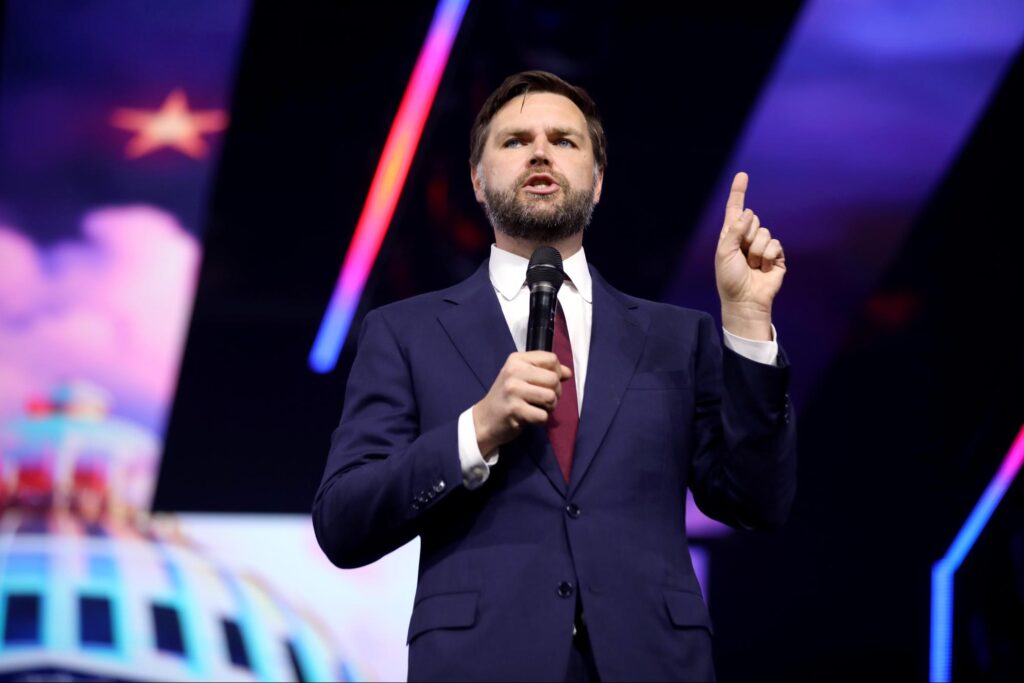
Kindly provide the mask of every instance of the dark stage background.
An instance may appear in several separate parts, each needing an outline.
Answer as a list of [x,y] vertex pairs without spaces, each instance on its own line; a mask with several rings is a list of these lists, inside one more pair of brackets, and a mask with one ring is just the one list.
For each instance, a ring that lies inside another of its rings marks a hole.
[[[508,74],[533,67],[550,70],[590,90],[601,109],[610,143],[604,194],[585,241],[588,258],[614,286],[635,295],[714,311],[712,257],[705,238],[724,205],[723,180],[739,170],[751,171],[748,201],[787,248],[789,275],[776,304],[779,339],[792,359],[800,435],[799,492],[789,525],[774,534],[731,534],[703,542],[711,558],[708,591],[720,680],[927,679],[932,566],[945,552],[1009,450],[1024,420],[1024,354],[1015,324],[1022,315],[1020,122],[1024,120],[1024,19],[1012,3],[908,3],[905,11],[868,2],[853,20],[823,3],[763,3],[753,6],[585,2],[509,2],[470,2],[393,219],[334,371],[319,375],[306,364],[394,116],[435,10],[434,3],[252,3],[230,92],[230,118],[201,219],[203,257],[153,505],[159,512],[308,513],[341,410],[359,322],[370,308],[447,285],[468,276],[488,253],[492,233],[470,190],[468,128],[487,94]],[[954,680],[1024,680],[1024,495],[1015,481],[955,579]],[[903,124],[881,131],[878,111]]]
[[[716,657],[722,679],[923,678],[927,675],[929,573],[1003,458],[1024,417],[1024,355],[1012,327],[1021,312],[1019,184],[1022,63],[1018,55],[981,117],[916,213],[896,254],[880,257],[870,291],[847,310],[852,323],[818,376],[802,378],[800,491],[792,520],[782,532],[765,536],[736,535],[714,542],[709,598],[717,631]],[[340,413],[355,335],[350,335],[335,373],[315,375],[304,365],[399,99],[434,7],[424,2],[398,16],[393,7],[348,4],[295,10],[260,2],[254,6],[232,107],[234,114],[213,196],[198,290],[156,503],[165,509],[306,511],[322,470],[328,439]],[[611,145],[605,195],[585,242],[589,258],[613,284],[638,296],[662,299],[706,203],[722,204],[724,196],[711,196],[735,146],[800,14],[798,2],[742,11],[726,6],[670,11],[653,4],[505,2],[470,5],[397,212],[357,314],[397,299],[448,285],[468,275],[487,254],[491,233],[468,183],[468,130],[482,100],[507,74],[527,68],[548,68],[588,88],[602,109]],[[1024,641],[1024,532],[1020,486],[1013,486],[962,575],[956,675],[1001,681],[1023,673],[1019,644]],[[796,317],[798,326],[780,326],[781,339],[812,343],[820,331],[817,319]],[[823,211],[811,225],[772,225],[785,243],[791,231],[829,232],[833,216]],[[795,305],[794,286],[831,286],[792,277],[780,296],[779,310]],[[823,281],[831,276],[792,253],[790,271],[813,270]],[[826,110],[819,117],[843,136],[840,113]],[[838,261],[861,245],[835,243]],[[756,173],[751,179],[750,204],[762,199]]]
[[[870,291],[847,310],[851,322],[828,365],[814,377],[802,377],[800,494],[788,528],[769,536],[736,535],[714,542],[710,600],[717,629],[717,660],[722,679],[926,677],[929,573],[1004,456],[1024,417],[1024,355],[1011,327],[1022,310],[1018,211],[1022,65],[1018,55],[976,125],[914,216],[896,253],[880,257]],[[340,413],[355,334],[350,336],[337,371],[320,377],[303,366],[381,148],[433,8],[423,4],[397,18],[392,7],[336,6],[298,13],[267,3],[254,8],[207,231],[206,252],[157,501],[168,509],[306,511],[321,472],[328,437]],[[721,204],[723,196],[710,196],[733,150],[801,12],[798,2],[742,11],[727,6],[671,11],[648,4],[506,2],[471,4],[395,218],[359,311],[455,282],[469,274],[486,255],[491,233],[468,185],[467,131],[486,94],[507,74],[527,68],[548,68],[588,88],[601,106],[610,140],[606,193],[585,242],[589,258],[612,283],[637,296],[662,299],[706,203]],[[1019,485],[1011,488],[963,576],[957,675],[995,680],[1022,669],[1024,542]],[[800,324],[780,327],[781,339],[813,343],[821,322],[792,316]],[[783,241],[794,231],[829,232],[833,216],[822,211],[811,225],[772,225]],[[799,301],[790,289],[831,285],[792,277],[776,305],[783,310]],[[842,275],[823,272],[791,252],[790,271],[813,270],[821,280]],[[844,136],[840,112],[822,110],[820,120]],[[749,199],[757,208],[759,177],[753,174]],[[837,243],[837,257],[865,246]],[[189,475],[205,462],[202,481]]]

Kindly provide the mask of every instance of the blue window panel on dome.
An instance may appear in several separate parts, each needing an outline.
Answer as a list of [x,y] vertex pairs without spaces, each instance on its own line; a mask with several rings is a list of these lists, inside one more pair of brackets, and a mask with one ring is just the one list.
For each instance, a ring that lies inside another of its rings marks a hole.
[[79,625],[80,641],[83,646],[114,646],[114,639],[111,605],[109,598],[97,597],[81,596],[79,600]]
[[293,642],[289,640],[285,642],[285,645],[289,659],[295,674],[295,680],[300,683],[304,683],[309,680],[305,674],[297,652]]
[[116,579],[118,575],[115,561],[110,555],[90,554],[87,560],[87,571],[90,579],[100,581],[110,581]]
[[222,625],[228,652],[229,659],[234,665],[248,669],[251,669],[250,659],[246,648],[240,627],[235,621],[228,619],[222,619]]
[[185,651],[180,618],[177,610],[172,607],[153,604],[152,609],[156,649],[162,652],[184,655]]
[[24,577],[45,578],[48,574],[51,565],[50,558],[42,553],[29,553],[14,551],[8,555],[4,572],[13,577]]
[[9,594],[6,603],[3,639],[4,645],[31,645],[40,643],[40,628],[41,596],[34,594]]

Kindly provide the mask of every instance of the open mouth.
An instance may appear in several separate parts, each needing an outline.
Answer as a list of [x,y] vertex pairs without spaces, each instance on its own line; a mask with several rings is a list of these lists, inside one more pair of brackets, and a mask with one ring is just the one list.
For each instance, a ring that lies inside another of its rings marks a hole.
[[545,174],[538,174],[530,177],[522,187],[527,193],[539,195],[550,195],[559,190],[560,186],[552,176]]

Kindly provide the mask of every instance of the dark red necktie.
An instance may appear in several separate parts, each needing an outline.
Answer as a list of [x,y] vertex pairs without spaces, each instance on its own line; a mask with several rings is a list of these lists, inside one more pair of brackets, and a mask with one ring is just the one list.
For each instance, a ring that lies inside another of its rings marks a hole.
[[574,363],[566,322],[562,308],[559,303],[556,308],[555,327],[553,338],[553,350],[562,364],[573,370],[573,376],[562,382],[562,394],[554,410],[549,416],[547,424],[548,434],[560,468],[565,480],[569,482],[575,443],[579,422],[579,417]]

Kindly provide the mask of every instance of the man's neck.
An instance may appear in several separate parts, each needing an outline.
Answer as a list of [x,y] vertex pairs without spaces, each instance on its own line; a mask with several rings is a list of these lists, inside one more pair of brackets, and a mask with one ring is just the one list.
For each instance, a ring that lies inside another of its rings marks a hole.
[[495,231],[495,243],[498,248],[525,258],[529,259],[537,248],[541,246],[550,246],[554,248],[561,254],[563,261],[578,252],[582,247],[582,232],[576,235],[550,243],[540,242],[519,238],[511,237],[499,231]]

